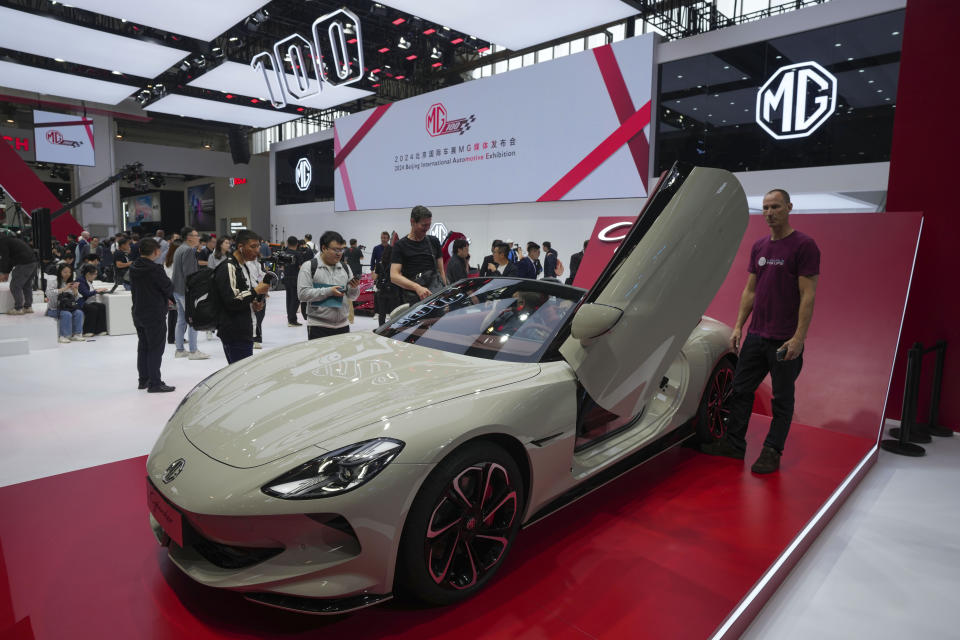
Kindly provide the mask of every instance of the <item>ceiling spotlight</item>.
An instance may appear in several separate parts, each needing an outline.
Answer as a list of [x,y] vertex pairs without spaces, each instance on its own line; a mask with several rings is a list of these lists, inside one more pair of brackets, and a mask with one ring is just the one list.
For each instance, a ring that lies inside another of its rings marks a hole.
[[370,82],[376,82],[379,80],[379,76],[372,72],[368,75],[367,80]]
[[10,124],[15,124],[15,120],[12,118],[8,118],[7,117],[6,122]]
[[399,40],[397,47],[405,50],[410,48],[411,46],[411,42],[406,39],[407,38],[401,37]]
[[201,69],[205,68],[207,61],[202,55],[198,57],[193,59],[193,63],[197,68]]
[[250,16],[243,22],[246,29],[252,32],[256,32],[269,17],[269,12],[265,9],[260,9]]
[[228,39],[229,41],[230,42],[236,42],[240,39],[236,36],[232,36]]
[[178,66],[180,70],[185,72],[189,70],[190,66],[191,66],[189,61],[188,60],[184,60]]
[[430,56],[433,59],[438,60],[442,58],[442,54],[440,50],[436,47],[433,47]]

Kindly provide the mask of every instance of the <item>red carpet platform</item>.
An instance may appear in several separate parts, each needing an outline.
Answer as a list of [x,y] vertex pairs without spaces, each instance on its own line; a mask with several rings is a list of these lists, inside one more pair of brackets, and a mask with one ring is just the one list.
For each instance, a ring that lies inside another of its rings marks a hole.
[[[45,640],[123,638],[189,639],[208,638],[551,638],[707,638],[718,629],[844,481],[874,450],[875,440],[795,424],[780,472],[763,478],[748,471],[769,421],[754,415],[747,463],[707,456],[679,447],[632,471],[566,509],[522,531],[499,577],[476,598],[454,607],[425,609],[393,602],[335,618],[312,617],[267,608],[248,602],[238,594],[214,590],[192,582],[171,564],[149,530],[143,489],[144,457],[0,488],[0,637]],[[750,607],[730,631],[737,633],[752,616]],[[784,564],[787,570],[803,551],[802,544]],[[782,574],[767,585],[774,588]]]

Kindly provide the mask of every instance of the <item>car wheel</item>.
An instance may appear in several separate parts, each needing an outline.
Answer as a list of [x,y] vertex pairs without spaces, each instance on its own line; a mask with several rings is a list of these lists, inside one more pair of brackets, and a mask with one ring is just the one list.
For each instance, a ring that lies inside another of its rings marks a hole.
[[696,418],[696,436],[700,443],[708,443],[717,441],[725,435],[727,426],[726,420],[729,414],[729,399],[733,389],[734,365],[728,358],[724,358],[717,365],[709,377],[701,399]]
[[517,464],[507,452],[493,443],[479,442],[466,445],[441,462],[423,484],[408,515],[399,550],[397,569],[399,594],[432,604],[447,605],[468,598],[483,587],[502,565],[520,525],[524,504],[524,482]]

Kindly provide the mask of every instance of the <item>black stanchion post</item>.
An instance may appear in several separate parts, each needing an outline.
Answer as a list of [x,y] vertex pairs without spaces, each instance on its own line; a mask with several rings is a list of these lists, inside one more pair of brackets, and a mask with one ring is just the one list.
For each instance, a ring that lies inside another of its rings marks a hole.
[[[891,437],[900,439],[902,430],[906,430],[906,437],[908,442],[923,444],[929,443],[933,440],[926,428],[917,422],[917,416],[922,366],[922,359],[925,352],[921,343],[916,342],[908,352],[908,378],[905,383],[904,407],[901,422],[901,427],[889,430]],[[909,400],[906,396],[909,391]],[[908,412],[907,406],[911,408]]]
[[930,351],[936,351],[936,357],[934,374],[932,385],[931,396],[927,422],[921,424],[931,436],[944,437],[953,437],[953,430],[938,424],[939,418],[939,406],[946,349],[947,345],[946,341],[942,340],[937,342],[935,346],[930,349]]
[[882,440],[880,445],[884,450],[901,455],[916,457],[925,456],[924,448],[911,442],[911,432],[915,422],[917,406],[916,402],[919,382],[920,366],[922,355],[922,345],[915,343],[908,352],[901,425],[900,429],[891,429],[891,435],[898,438],[896,440],[892,439]]

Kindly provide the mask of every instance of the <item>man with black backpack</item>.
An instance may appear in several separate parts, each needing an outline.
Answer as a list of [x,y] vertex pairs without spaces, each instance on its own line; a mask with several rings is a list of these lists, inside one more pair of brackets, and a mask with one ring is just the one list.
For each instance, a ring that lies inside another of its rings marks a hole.
[[308,303],[307,310],[308,340],[349,332],[349,313],[348,300],[356,300],[359,294],[359,276],[352,273],[348,265],[340,261],[346,246],[343,237],[336,231],[327,231],[321,236],[319,257],[304,263],[300,270],[298,281],[298,294],[301,301]]
[[253,286],[254,276],[252,269],[247,263],[258,259],[260,247],[260,236],[251,230],[245,229],[238,232],[236,239],[236,250],[222,263],[217,266],[214,273],[215,292],[220,308],[218,332],[228,364],[250,357],[253,352],[253,345],[256,328],[256,312],[264,308],[263,296],[267,294],[270,288],[270,283],[262,282]]

